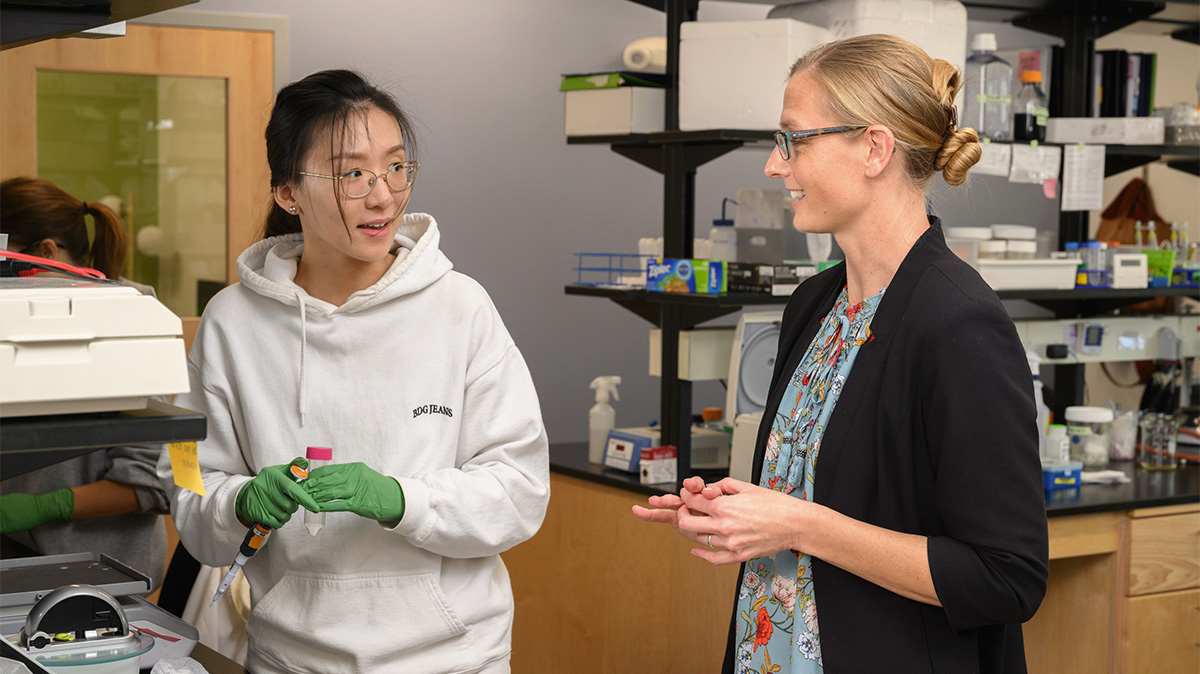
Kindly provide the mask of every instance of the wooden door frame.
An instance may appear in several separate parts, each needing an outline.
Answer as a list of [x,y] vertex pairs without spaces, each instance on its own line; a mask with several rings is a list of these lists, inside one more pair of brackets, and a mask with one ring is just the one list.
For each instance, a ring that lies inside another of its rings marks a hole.
[[[0,179],[23,175],[37,175],[36,120],[36,74],[39,69],[184,77],[224,78],[227,86],[227,186],[226,241],[227,251],[226,284],[237,279],[236,257],[253,242],[271,202],[269,173],[263,137],[275,90],[275,51],[270,31],[259,31],[136,24],[130,23],[124,37],[99,40],[67,39],[49,40],[0,52],[0,79],[4,84],[4,94],[0,101]],[[221,48],[213,49],[213,39],[220,38]]]

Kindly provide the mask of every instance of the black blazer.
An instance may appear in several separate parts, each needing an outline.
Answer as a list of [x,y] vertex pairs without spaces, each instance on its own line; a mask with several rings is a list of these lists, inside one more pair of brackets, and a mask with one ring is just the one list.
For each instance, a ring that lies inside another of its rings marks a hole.
[[[824,668],[829,674],[892,672],[1010,674],[1026,672],[1020,624],[1032,617],[1044,596],[1048,571],[1048,538],[1031,375],[1012,320],[979,274],[946,247],[938,219],[930,217],[931,227],[920,237],[901,264],[871,322],[873,338],[863,345],[826,428],[815,472],[814,501],[855,519],[896,531],[927,536],[932,577],[942,608],[909,600],[815,558],[812,564]],[[846,281],[844,263],[819,274],[798,287],[785,309],[775,370],[754,456],[753,483],[760,479],[766,441],[787,383]],[[723,671],[733,673],[738,622],[734,611]]]

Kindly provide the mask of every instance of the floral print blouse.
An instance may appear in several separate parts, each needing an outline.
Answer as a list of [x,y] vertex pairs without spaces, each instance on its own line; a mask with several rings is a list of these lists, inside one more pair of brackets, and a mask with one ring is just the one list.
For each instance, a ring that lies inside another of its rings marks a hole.
[[[791,379],[776,414],[767,443],[760,485],[811,501],[817,458],[828,418],[836,404],[860,347],[871,339],[870,322],[886,289],[856,305],[849,305],[845,287],[826,316]],[[740,583],[738,601],[736,673],[814,674],[824,672],[810,555],[786,550],[748,561]]]

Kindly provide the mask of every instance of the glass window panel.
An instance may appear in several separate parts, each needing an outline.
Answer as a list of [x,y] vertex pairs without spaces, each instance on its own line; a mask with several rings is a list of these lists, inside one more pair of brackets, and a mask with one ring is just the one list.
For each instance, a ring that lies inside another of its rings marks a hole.
[[226,164],[226,84],[224,79],[46,71],[37,72],[37,131],[39,176],[55,182],[78,199],[117,205],[131,242],[124,277],[154,287],[160,300],[180,316],[198,316],[211,295],[225,284],[227,195]]

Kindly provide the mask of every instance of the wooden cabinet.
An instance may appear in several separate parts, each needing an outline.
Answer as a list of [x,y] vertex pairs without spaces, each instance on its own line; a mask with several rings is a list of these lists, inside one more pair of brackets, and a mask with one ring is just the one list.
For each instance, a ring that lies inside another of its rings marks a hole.
[[1200,671],[1200,508],[1192,505],[1131,511],[1122,517],[1118,560],[1113,671],[1122,674],[1190,674]]

